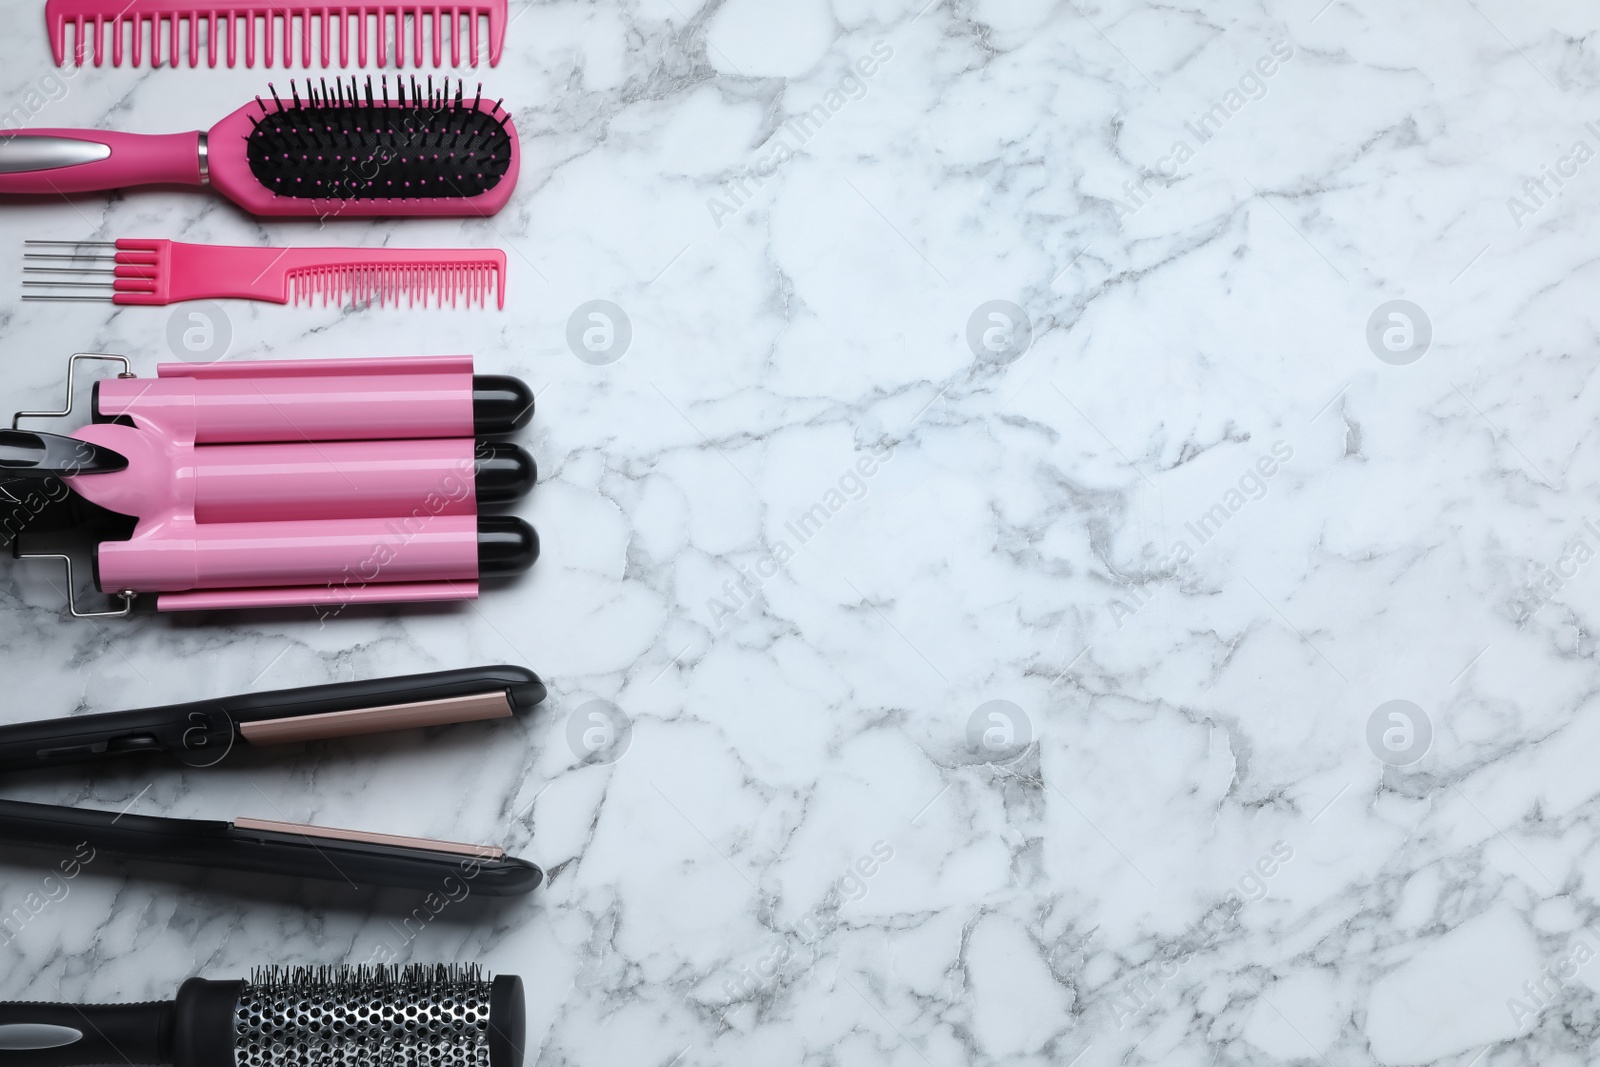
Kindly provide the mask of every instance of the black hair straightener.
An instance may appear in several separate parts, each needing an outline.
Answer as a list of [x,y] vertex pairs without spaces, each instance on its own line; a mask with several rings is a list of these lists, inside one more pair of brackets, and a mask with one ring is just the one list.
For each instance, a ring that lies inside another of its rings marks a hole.
[[[192,766],[213,766],[237,749],[508,717],[541,703],[547,691],[536,674],[518,666],[500,665],[244,695],[145,709],[78,716],[0,726],[0,771],[39,768],[139,754],[168,754]],[[149,817],[0,799],[0,841],[81,852],[82,846],[124,859],[351,882],[357,885],[436,890],[448,876],[470,879],[475,891],[493,897],[532,892],[543,880],[542,870],[495,847],[242,818],[230,822]]]

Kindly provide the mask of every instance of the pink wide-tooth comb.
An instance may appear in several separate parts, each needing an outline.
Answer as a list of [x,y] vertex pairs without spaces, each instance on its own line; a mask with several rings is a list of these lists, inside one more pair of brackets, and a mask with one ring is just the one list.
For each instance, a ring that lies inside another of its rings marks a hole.
[[[310,68],[314,50],[323,69],[332,65],[334,36],[338,38],[338,67],[349,67],[352,40],[358,66],[366,67],[371,39],[376,67],[389,64],[388,40],[394,40],[394,66],[404,67],[408,35],[414,67],[424,64],[426,28],[433,67],[443,66],[445,37],[450,38],[450,66],[462,66],[463,20],[466,25],[467,59],[473,67],[479,64],[481,23],[486,20],[489,65],[500,62],[507,22],[507,0],[457,0],[425,4],[419,0],[342,3],[296,3],[292,8],[258,0],[47,0],[47,25],[56,63],[103,65],[109,29],[111,65],[121,66],[126,46],[131,66],[140,65],[148,26],[150,65],[162,65],[162,37],[167,37],[165,61],[175,68],[182,54],[190,67],[200,66],[203,40],[206,64],[214,68],[223,54],[229,67],[236,65],[242,26],[244,64],[254,66],[260,37],[263,65],[271,67],[277,55],[285,68],[293,65],[298,43],[301,65]],[[180,48],[180,24],[187,24],[187,48]],[[67,49],[67,28],[74,30],[73,48]]]
[[83,129],[27,129],[0,138],[0,194],[63,195],[147,185],[209,186],[253,214],[265,216],[336,217],[411,216],[487,216],[501,209],[511,197],[519,166],[518,138],[500,102],[465,97],[462,83],[422,84],[397,77],[397,99],[391,98],[386,75],[376,87],[369,76],[363,89],[355,79],[306,87],[305,100],[291,81],[290,100],[257,98],[204,132],[154,135]]
[[120,239],[115,242],[26,241],[29,248],[64,247],[68,252],[26,252],[24,301],[109,301],[123,305],[161,305],[190,300],[235,298],[281,303],[357,306],[384,305],[485,306],[492,290],[499,308],[504,308],[506,255],[499,249],[279,248],[192,244],[160,239]]

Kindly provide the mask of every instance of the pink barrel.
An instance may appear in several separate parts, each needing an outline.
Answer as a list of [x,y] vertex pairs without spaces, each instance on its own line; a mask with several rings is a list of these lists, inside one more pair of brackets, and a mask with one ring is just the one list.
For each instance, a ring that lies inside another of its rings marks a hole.
[[476,504],[472,439],[448,439],[202,446],[194,449],[194,518],[201,524],[291,520],[476,514]]
[[97,548],[97,571],[100,589],[149,592],[284,586],[330,586],[360,588],[377,583],[470,580],[478,578],[478,524],[474,515],[441,515],[407,518],[215,523],[152,531],[129,541],[104,541]]
[[472,437],[473,431],[473,382],[471,373],[404,373],[269,377],[163,377],[155,379],[105,379],[99,382],[96,409],[103,418],[132,415],[166,431],[186,435],[191,425],[196,443],[298,442],[400,438]]

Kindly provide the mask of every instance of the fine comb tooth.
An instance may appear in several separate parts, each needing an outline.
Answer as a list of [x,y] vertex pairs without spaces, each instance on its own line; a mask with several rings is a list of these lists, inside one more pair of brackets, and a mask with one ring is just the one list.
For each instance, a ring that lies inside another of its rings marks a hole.
[[64,65],[65,53],[66,18],[53,1],[47,5],[47,28],[54,60],[57,66]]
[[418,263],[376,263],[305,267],[289,272],[291,303],[362,308],[404,303],[406,307],[446,307],[486,307],[491,289],[498,292],[501,280],[499,264],[492,260],[422,262]]

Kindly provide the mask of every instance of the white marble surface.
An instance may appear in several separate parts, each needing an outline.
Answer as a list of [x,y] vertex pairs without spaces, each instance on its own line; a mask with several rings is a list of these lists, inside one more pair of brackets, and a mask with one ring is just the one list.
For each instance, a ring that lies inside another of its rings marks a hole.
[[[458,906],[408,935],[394,906],[312,889],[293,899],[133,878],[93,865],[0,951],[0,996],[103,999],[165,997],[187,975],[234,976],[264,962],[475,959],[528,980],[531,1064],[1578,1064],[1600,1028],[1597,623],[1600,473],[1594,429],[1600,183],[1600,14],[1580,3],[1399,5],[1357,0],[1212,6],[1025,0],[661,0],[515,3],[505,62],[483,79],[515,112],[527,162],[511,207],[487,222],[257,224],[220,201],[165,192],[0,210],[6,408],[52,406],[70,351],[123,351],[148,375],[167,352],[168,311],[17,304],[21,239],[156,236],[225,242],[499,243],[512,255],[507,312],[336,312],[229,303],[233,359],[473,351],[483,369],[525,376],[541,399],[529,432],[543,480],[522,512],[541,530],[545,554],[530,576],[467,607],[353,612],[322,627],[309,613],[74,622],[43,564],[0,570],[0,651],[8,721],[482,662],[523,662],[551,680],[549,703],[516,725],[346,743],[218,771],[133,767],[8,781],[4,795],[181,816],[241,814],[501,843],[549,868],[549,886],[506,907]],[[6,0],[0,93],[45,100],[29,123],[159,131],[208,126],[282,72],[89,70],[53,84],[38,3]],[[592,699],[612,700],[633,719],[631,746],[614,765],[580,765],[568,741],[568,717]],[[1365,338],[1369,315],[1394,298],[1415,302],[1432,322],[1432,347],[1408,366],[1378,360]],[[1368,719],[1389,700],[1413,701],[1431,725],[1431,747],[1410,767],[1385,767],[1367,744]],[[634,338],[620,362],[591,366],[568,349],[568,316],[591,299],[625,308]],[[1025,308],[1033,346],[1007,367],[974,359],[966,324],[991,299]],[[968,743],[969,720],[992,699],[1020,706],[1031,743],[1010,763]],[[39,870],[0,866],[0,904],[13,909],[41,884]],[[789,526],[820,503],[827,520],[802,545]],[[1528,584],[1557,565],[1572,575],[1530,598]],[[845,81],[852,63],[878,54],[872,77]],[[814,131],[785,125],[822,104]]]

